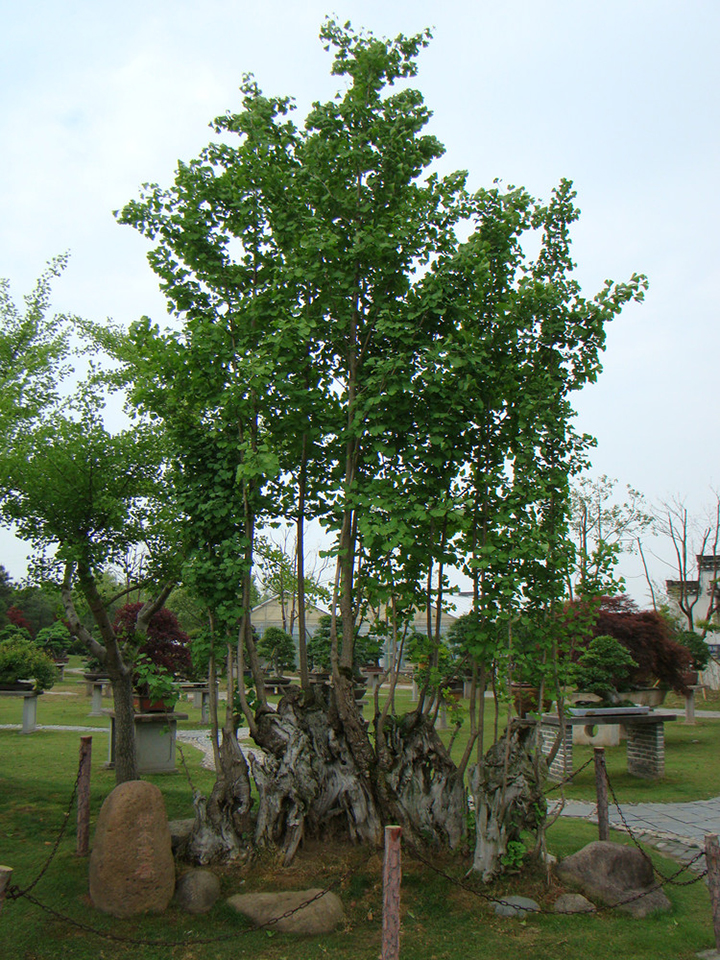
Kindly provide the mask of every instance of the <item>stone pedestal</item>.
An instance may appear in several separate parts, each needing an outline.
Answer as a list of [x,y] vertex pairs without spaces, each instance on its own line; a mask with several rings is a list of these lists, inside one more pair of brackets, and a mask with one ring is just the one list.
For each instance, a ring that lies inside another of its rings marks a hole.
[[627,749],[628,771],[632,775],[645,779],[655,779],[664,775],[664,724],[660,722],[653,724],[627,724]]
[[[188,714],[168,713],[141,713],[134,716],[138,770],[138,774],[172,773],[176,772],[175,753],[177,721],[188,719]],[[107,766],[114,767],[115,757],[115,711],[109,712],[110,722],[109,754]]]
[[18,697],[23,698],[22,725],[21,733],[26,734],[33,733],[36,729],[37,711],[37,699],[40,693],[30,689],[23,690],[0,690],[0,697]]
[[111,684],[109,680],[98,680],[88,684],[92,690],[91,710],[89,716],[103,716],[103,708],[102,704],[103,696],[109,697],[111,689]]

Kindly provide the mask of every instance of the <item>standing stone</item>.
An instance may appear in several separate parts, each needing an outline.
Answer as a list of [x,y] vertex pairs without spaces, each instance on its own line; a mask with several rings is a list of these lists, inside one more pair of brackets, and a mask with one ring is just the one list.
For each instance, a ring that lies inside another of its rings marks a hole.
[[166,909],[174,893],[175,874],[170,835],[163,797],[158,787],[143,781],[130,781],[118,785],[103,803],[98,819],[89,870],[90,896],[96,908],[115,917],[125,918],[148,912],[161,913]]

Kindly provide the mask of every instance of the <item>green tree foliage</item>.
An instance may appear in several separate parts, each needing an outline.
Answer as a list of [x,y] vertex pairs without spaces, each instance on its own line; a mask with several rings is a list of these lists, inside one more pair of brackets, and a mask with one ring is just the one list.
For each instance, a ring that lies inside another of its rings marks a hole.
[[25,297],[24,312],[15,304],[10,295],[9,282],[0,278],[0,422],[2,426],[2,443],[7,443],[19,430],[32,423],[43,410],[52,406],[58,397],[58,386],[68,369],[69,329],[72,319],[63,315],[48,316],[52,279],[60,275],[67,262],[67,257],[58,257],[51,261],[32,292]]
[[0,684],[14,684],[21,680],[33,681],[35,690],[40,691],[51,688],[57,678],[57,672],[52,658],[40,649],[32,639],[18,635],[0,639]]
[[632,669],[639,666],[622,643],[613,637],[601,634],[590,641],[587,647],[577,661],[575,673],[575,680],[579,688],[599,696],[605,702],[612,703],[618,701],[618,689],[626,689]]
[[292,637],[281,628],[270,626],[263,633],[257,645],[259,655],[265,659],[271,666],[274,676],[280,676],[283,670],[291,670],[295,668],[295,645]]
[[68,628],[63,622],[58,620],[49,626],[45,627],[38,631],[35,637],[36,643],[53,656],[60,656],[69,652],[73,642],[73,638]]
[[[59,385],[66,367],[67,339],[61,320],[46,321],[50,276],[61,268],[56,264],[40,281],[23,318],[11,303],[4,286],[0,340],[0,374],[4,355],[7,395],[15,405],[0,404],[3,444],[0,459],[0,511],[4,520],[15,525],[20,535],[32,543],[40,560],[49,557],[43,572],[63,582],[60,593],[69,629],[102,664],[113,682],[117,723],[116,776],[119,781],[137,778],[130,667],[125,661],[100,589],[109,569],[140,544],[165,560],[170,553],[159,548],[168,496],[156,497],[162,454],[156,431],[140,423],[112,434],[103,423],[105,397],[98,383],[82,383],[69,399],[59,399]],[[138,620],[138,631],[170,590],[167,584],[159,588],[156,599],[144,605]],[[77,595],[83,597],[98,632],[92,634],[77,611]]]

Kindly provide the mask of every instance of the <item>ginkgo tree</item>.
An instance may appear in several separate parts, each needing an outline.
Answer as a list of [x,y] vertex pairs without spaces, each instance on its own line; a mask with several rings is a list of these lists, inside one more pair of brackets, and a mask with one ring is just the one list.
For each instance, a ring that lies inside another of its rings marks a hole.
[[[171,186],[148,185],[118,216],[154,242],[149,258],[178,323],[163,332],[146,317],[115,343],[137,407],[163,423],[185,525],[186,570],[226,637],[239,622],[235,673],[242,712],[266,759],[250,761],[261,799],[254,841],[279,843],[290,859],[304,836],[334,828],[356,839],[378,842],[384,822],[401,822],[411,834],[457,845],[466,822],[463,780],[473,744],[456,766],[435,733],[428,690],[406,717],[380,706],[369,728],[354,699],[354,651],[359,623],[370,607],[390,611],[391,633],[401,644],[416,607],[428,610],[428,636],[437,647],[447,568],[464,566],[473,579],[478,626],[470,652],[478,681],[499,620],[558,603],[568,572],[568,477],[580,467],[588,440],[572,432],[570,394],[598,375],[607,322],[643,290],[644,278],[606,285],[594,299],[585,299],[572,275],[569,230],[577,216],[572,185],[563,180],[546,205],[517,188],[468,191],[465,172],[440,175],[432,170],[444,147],[425,130],[431,114],[410,81],[430,34],[384,40],[329,20],[320,32],[343,88],[334,100],[313,105],[302,127],[294,124],[290,99],[265,97],[251,77],[244,80],[242,110],[215,119],[217,138],[194,160],[180,164]],[[250,592],[258,532],[266,523],[293,522],[301,558],[306,524],[312,518],[323,524],[336,565],[331,630],[332,687],[311,686],[302,644],[300,654],[301,687],[288,690],[276,712],[269,708],[250,618]],[[523,240],[531,234],[540,238],[537,257],[527,257]],[[252,671],[256,701],[245,696],[244,667]],[[227,718],[223,738],[235,738]]]

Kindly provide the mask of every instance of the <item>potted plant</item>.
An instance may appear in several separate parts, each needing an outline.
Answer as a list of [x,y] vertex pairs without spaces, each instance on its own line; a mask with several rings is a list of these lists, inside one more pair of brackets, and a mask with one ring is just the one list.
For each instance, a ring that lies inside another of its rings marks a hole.
[[20,636],[0,641],[0,689],[33,689],[37,692],[52,688],[57,678],[57,671],[52,659],[31,640]]
[[164,666],[155,664],[146,654],[139,654],[133,667],[134,685],[137,694],[135,705],[141,713],[158,712],[172,712],[179,698],[179,693],[172,676]]

